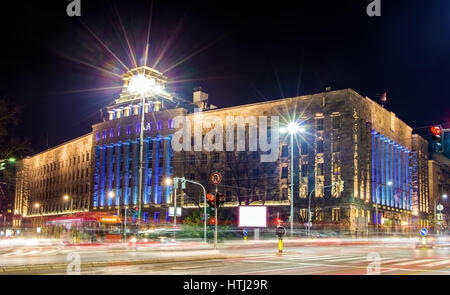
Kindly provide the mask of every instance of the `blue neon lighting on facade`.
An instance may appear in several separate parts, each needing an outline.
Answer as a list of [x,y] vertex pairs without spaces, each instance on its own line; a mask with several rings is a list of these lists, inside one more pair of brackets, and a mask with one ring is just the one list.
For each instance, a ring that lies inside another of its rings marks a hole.
[[[377,132],[373,128],[372,133],[372,201],[379,204],[396,208],[412,210],[412,191],[411,180],[412,170],[409,159],[410,151],[406,148],[397,143],[391,139]],[[392,186],[387,185],[392,181]]]

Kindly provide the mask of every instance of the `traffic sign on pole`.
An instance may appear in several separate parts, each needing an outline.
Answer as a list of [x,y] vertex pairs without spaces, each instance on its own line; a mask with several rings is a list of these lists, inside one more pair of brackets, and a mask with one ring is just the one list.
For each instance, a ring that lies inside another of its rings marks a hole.
[[220,184],[222,180],[222,176],[221,173],[217,172],[213,172],[210,177],[210,181],[211,183],[216,185]]
[[428,230],[426,228],[422,228],[420,231],[420,235],[423,236],[427,236],[428,234]]

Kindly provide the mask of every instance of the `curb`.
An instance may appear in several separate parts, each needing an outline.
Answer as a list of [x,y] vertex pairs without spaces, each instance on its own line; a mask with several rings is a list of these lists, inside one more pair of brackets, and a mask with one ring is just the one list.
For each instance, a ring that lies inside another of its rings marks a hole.
[[[139,260],[117,261],[109,261],[93,262],[81,263],[80,268],[82,269],[99,267],[132,265],[151,264],[163,263],[182,262],[197,261],[217,259],[235,259],[237,258],[250,257],[241,255],[237,256],[229,255],[210,255],[208,256],[189,257],[177,258],[163,258],[149,259]],[[37,265],[22,266],[0,267],[0,274],[12,274],[20,272],[47,271],[52,271],[63,270],[67,268],[68,264],[35,264]]]

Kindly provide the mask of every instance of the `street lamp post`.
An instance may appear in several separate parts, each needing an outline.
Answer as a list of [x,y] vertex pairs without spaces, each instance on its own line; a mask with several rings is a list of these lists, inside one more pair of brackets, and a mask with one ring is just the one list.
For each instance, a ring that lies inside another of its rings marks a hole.
[[189,183],[198,185],[202,188],[203,192],[204,202],[204,243],[208,242],[207,241],[207,230],[206,209],[206,190],[204,186],[200,183],[195,181],[186,179],[184,178],[174,177],[173,179],[169,178],[166,178],[165,183],[167,185],[173,185],[174,187],[174,227],[176,227],[177,204],[176,201],[176,189],[178,185],[178,181],[184,181]]
[[[204,243],[207,243],[207,220],[206,216],[207,212],[206,205],[207,204],[206,199],[206,190],[204,186],[200,183],[192,180],[184,179],[186,182],[198,185],[202,188],[203,192],[204,202]],[[217,223],[217,220],[216,221]]]
[[290,136],[290,236],[293,237],[294,225],[294,162],[294,152],[293,154],[294,147],[293,140],[294,134],[304,132],[304,128],[300,127],[298,123],[296,122],[290,122],[287,126],[286,128],[283,128],[279,130],[283,132],[288,132]]

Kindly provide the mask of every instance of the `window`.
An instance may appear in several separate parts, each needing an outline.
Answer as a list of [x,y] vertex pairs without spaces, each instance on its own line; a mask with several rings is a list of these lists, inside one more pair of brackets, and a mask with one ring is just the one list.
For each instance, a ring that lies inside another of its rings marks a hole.
[[324,130],[324,119],[322,118],[318,119],[316,121],[316,131],[319,131]]
[[100,132],[97,132],[96,135],[96,141],[100,140]]
[[128,125],[126,130],[126,134],[129,135],[131,134],[131,129],[132,129],[131,125]]
[[201,160],[202,164],[205,164],[207,161],[207,154],[205,153],[204,152],[201,156]]
[[339,163],[335,162],[334,164],[333,162],[333,174],[335,175],[339,175],[340,173],[340,167]]
[[190,173],[190,179],[193,180],[195,179],[195,173]]
[[287,145],[283,145],[281,151],[281,157],[288,157],[288,149]]
[[282,177],[283,179],[288,177],[288,167],[282,167],[281,179]]
[[109,134],[110,139],[111,138],[115,137],[114,136],[114,130],[111,126]]
[[220,156],[218,152],[215,152],[214,155],[214,162],[219,162],[220,161],[220,157],[218,156]]
[[282,193],[281,191],[282,195],[282,199],[287,199],[288,197],[288,189],[286,188],[282,188]]
[[135,126],[136,134],[140,133],[141,128],[141,124],[139,123],[134,124],[137,126]]
[[157,123],[157,130],[162,130],[163,128],[163,121],[162,120],[158,120]]
[[304,140],[302,140],[301,143],[301,154],[303,155],[307,155],[308,153],[308,145],[306,141]]
[[307,177],[308,171],[307,172],[308,168],[308,165],[306,164],[302,164],[301,167],[301,177]]
[[317,176],[323,176],[324,174],[323,167],[323,163],[318,163],[317,166]]
[[152,130],[152,123],[151,122],[147,122],[146,127],[146,131],[148,131],[148,132]]
[[169,119],[168,122],[168,129],[173,129],[174,127],[174,123],[172,119]]
[[335,222],[339,221],[340,209],[338,208],[332,208],[332,221]]
[[194,155],[190,155],[190,163],[191,165],[195,164],[195,156]]
[[317,153],[323,153],[323,140],[318,140],[317,143]]
[[333,129],[339,129],[341,124],[341,117],[339,116],[336,116],[332,117],[332,125]]
[[335,152],[340,152],[340,142],[338,140],[334,140],[336,141],[333,141],[332,146],[332,151]]
[[105,130],[103,130],[102,135],[102,139],[106,139],[107,135],[107,131]]
[[120,133],[121,129],[119,125],[117,128],[117,136],[120,137]]

